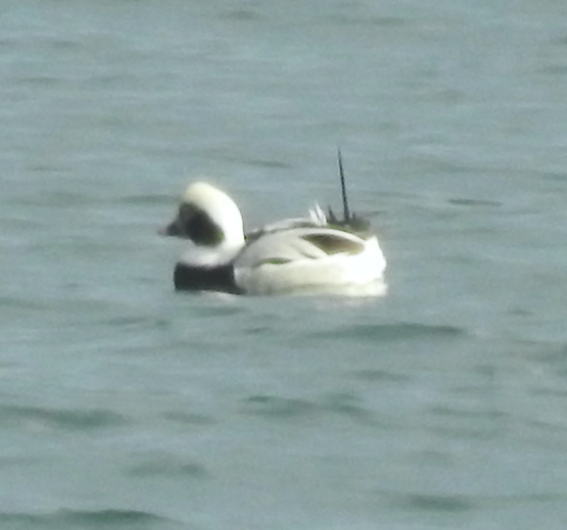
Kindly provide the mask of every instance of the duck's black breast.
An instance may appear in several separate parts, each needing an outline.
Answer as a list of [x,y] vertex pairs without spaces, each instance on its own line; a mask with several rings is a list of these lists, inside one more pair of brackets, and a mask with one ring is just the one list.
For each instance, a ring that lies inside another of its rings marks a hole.
[[207,291],[213,291],[226,292],[236,294],[241,294],[242,290],[236,285],[234,274],[234,269],[232,264],[212,267],[196,266],[181,262],[176,265],[174,272],[174,285],[176,290]]

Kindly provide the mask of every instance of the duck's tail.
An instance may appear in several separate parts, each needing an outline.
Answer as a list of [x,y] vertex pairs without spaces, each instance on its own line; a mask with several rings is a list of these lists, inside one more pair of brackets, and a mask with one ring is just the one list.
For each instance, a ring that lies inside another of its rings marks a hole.
[[369,229],[370,223],[365,219],[360,217],[355,214],[351,214],[349,209],[345,178],[341,150],[338,145],[337,151],[339,175],[340,179],[343,208],[343,219],[338,218],[329,206],[328,211],[327,220],[330,225],[340,226],[339,227],[357,232],[363,232]]
[[342,155],[339,145],[337,148],[338,165],[341,187],[344,220],[345,224],[349,223],[351,218],[348,204],[348,200],[346,191],[346,187],[342,159]]

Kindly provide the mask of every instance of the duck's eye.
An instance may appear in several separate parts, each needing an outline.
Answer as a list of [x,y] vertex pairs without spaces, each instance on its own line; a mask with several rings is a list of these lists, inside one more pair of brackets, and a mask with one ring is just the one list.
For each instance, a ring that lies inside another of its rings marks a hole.
[[224,235],[221,229],[206,212],[193,206],[186,204],[181,204],[178,216],[182,231],[197,245],[212,246],[218,245],[224,241]]

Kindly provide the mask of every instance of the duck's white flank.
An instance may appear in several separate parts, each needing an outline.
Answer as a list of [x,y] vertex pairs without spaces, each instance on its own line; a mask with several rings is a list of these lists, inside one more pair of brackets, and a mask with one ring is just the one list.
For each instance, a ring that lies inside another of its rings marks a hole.
[[[301,228],[278,232],[262,238],[246,247],[234,261],[234,266],[236,283],[249,293],[262,294],[294,291],[308,289],[318,290],[325,287],[368,284],[380,280],[386,267],[386,262],[375,235],[365,239],[352,234],[331,228]],[[351,242],[359,247],[335,253],[308,241],[309,236],[319,235]]]

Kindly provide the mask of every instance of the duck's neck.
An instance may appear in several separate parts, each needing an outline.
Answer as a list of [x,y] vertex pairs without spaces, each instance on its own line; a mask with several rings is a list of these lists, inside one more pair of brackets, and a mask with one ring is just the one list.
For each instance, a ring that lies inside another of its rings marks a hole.
[[224,239],[218,247],[222,250],[239,248],[243,246],[245,242],[244,233],[242,224],[237,224],[223,227]]

